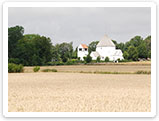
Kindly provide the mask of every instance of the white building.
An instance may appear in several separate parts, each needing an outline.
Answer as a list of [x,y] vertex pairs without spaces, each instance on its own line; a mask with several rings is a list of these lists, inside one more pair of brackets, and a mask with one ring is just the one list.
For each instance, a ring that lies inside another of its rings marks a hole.
[[105,60],[106,57],[108,57],[110,61],[116,61],[118,59],[122,60],[123,58],[124,60],[123,55],[123,54],[121,50],[120,49],[116,49],[115,45],[109,37],[105,35],[99,42],[97,45],[96,50],[96,51],[91,52],[90,56],[92,57],[92,60],[96,60],[98,56],[99,57],[100,57],[101,60]]
[[83,56],[84,57],[86,57],[88,54],[88,46],[84,44],[80,44],[78,47],[78,51],[77,56],[80,57],[80,60],[84,60]]
[[[120,49],[116,49],[115,45],[109,37],[105,35],[99,42],[97,45],[96,50],[97,51],[92,51],[90,55],[92,58],[92,60],[96,60],[98,56],[99,58],[100,56],[100,59],[104,61],[106,57],[108,57],[110,61],[117,61],[117,59],[121,59],[120,60],[124,59],[123,56],[123,54],[121,50]],[[85,57],[88,55],[88,47],[86,45],[82,44],[81,43],[78,47],[78,58],[79,56],[81,60],[85,60],[82,58]]]

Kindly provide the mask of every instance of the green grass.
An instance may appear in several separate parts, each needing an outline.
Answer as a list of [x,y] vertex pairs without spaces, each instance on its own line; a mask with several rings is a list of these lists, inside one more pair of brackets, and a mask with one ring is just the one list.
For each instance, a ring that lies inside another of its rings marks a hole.
[[57,70],[55,69],[43,69],[42,72],[57,72]]

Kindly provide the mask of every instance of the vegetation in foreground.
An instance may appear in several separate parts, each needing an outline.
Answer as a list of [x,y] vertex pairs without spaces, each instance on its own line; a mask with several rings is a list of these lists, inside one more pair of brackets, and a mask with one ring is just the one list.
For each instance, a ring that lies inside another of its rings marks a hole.
[[57,70],[55,69],[43,69],[42,72],[57,72]]
[[38,72],[40,70],[40,66],[37,66],[33,68],[34,73],[35,72]]
[[23,65],[19,64],[19,65],[13,63],[9,63],[8,66],[8,72],[10,73],[14,73],[23,72]]

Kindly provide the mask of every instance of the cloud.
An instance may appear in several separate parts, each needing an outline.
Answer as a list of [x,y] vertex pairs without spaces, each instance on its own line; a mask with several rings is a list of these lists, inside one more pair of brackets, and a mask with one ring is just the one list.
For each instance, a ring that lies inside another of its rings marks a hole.
[[22,25],[25,29],[25,34],[35,33],[36,34],[44,35],[51,38],[53,44],[65,42],[69,42],[73,41],[74,47],[78,46],[81,42],[87,44],[94,40],[100,40],[105,33],[111,38],[119,42],[125,42],[129,40],[136,35],[139,35],[145,38],[147,36],[151,34],[151,9],[142,7],[143,8],[131,7],[133,8],[125,7],[126,8],[121,7],[117,8],[113,7],[105,8],[37,8],[33,7],[33,8],[29,7],[25,8],[23,7],[19,8],[13,7],[9,9],[9,26]]

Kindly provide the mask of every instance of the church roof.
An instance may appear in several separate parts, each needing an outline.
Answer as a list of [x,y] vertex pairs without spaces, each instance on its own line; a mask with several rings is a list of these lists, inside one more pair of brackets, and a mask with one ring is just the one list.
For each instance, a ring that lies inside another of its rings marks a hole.
[[104,36],[99,42],[97,45],[97,47],[115,47],[115,45],[110,38],[106,35],[104,35]]
[[81,44],[83,48],[88,48],[88,46],[84,44]]

